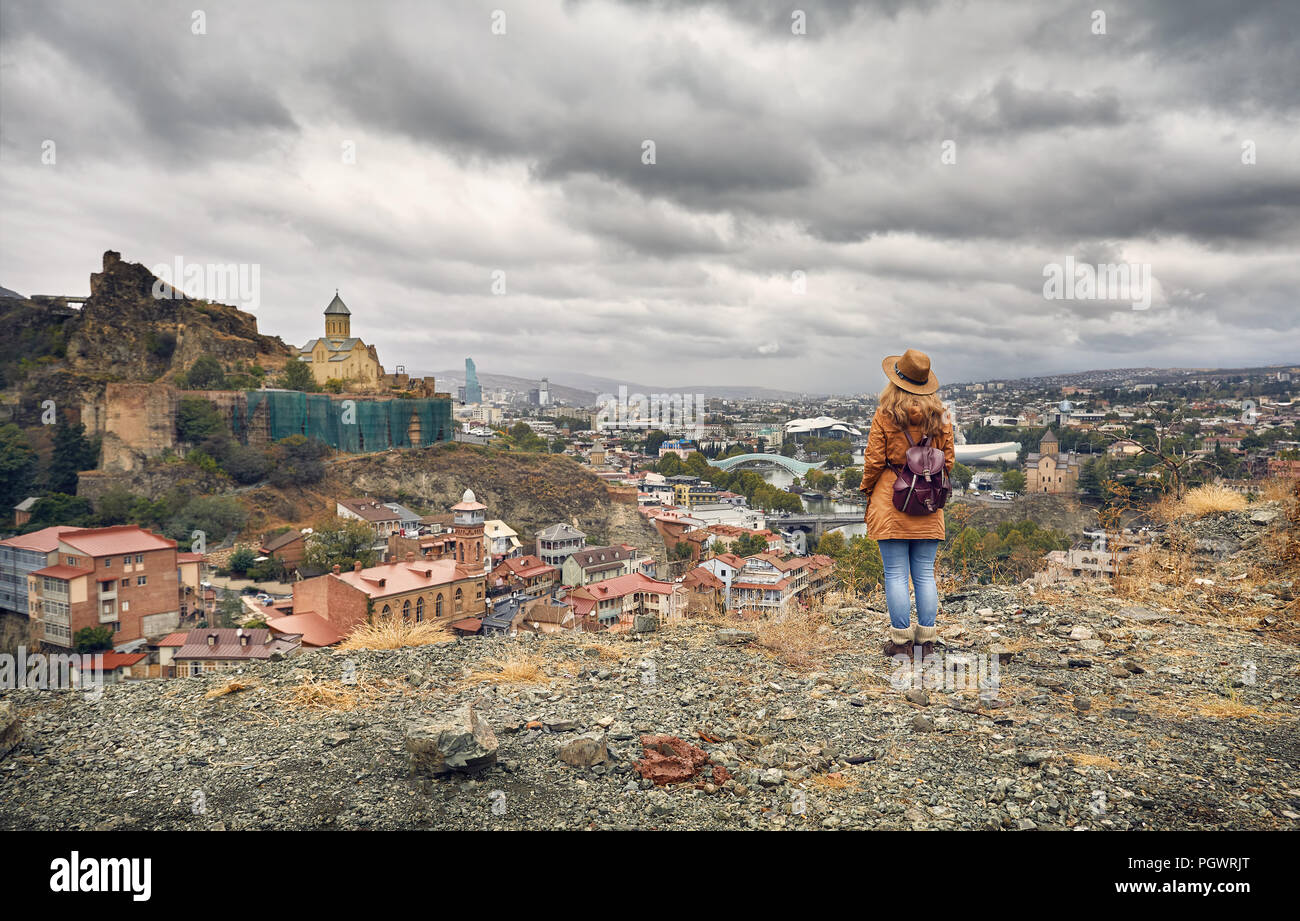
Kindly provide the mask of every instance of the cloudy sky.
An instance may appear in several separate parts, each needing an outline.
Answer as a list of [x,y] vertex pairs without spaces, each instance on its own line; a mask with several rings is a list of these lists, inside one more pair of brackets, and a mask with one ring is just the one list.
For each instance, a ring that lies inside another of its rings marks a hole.
[[[474,357],[481,371],[562,378],[561,368],[665,387],[727,382],[836,393],[878,389],[880,356],[911,346],[931,352],[940,379],[967,380],[1114,366],[1261,364],[1300,360],[1300,3],[1289,1],[1056,2],[568,0],[461,2],[225,2],[153,0],[0,0],[0,284],[23,293],[83,294],[105,248],[143,264],[257,264],[259,328],[298,345],[321,332],[321,312],[337,287],[353,312],[353,332],[377,344],[384,365],[437,370]],[[1045,267],[1074,263],[1150,266],[1150,308],[1133,310],[1133,291],[1063,300],[1044,296]]]

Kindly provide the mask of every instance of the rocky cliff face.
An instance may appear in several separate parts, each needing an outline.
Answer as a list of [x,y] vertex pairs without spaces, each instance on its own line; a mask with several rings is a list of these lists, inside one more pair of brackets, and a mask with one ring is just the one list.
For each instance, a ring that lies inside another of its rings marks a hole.
[[153,296],[156,278],[144,265],[122,261],[116,252],[105,252],[102,271],[90,274],[90,295],[79,308],[59,301],[9,298],[0,299],[0,320],[10,332],[15,351],[3,355],[12,416],[21,426],[38,424],[43,400],[54,399],[60,412],[98,402],[108,381],[150,381],[173,378],[204,353],[227,364],[243,360],[278,369],[293,353],[279,338],[259,334],[255,316],[234,307],[195,300]]

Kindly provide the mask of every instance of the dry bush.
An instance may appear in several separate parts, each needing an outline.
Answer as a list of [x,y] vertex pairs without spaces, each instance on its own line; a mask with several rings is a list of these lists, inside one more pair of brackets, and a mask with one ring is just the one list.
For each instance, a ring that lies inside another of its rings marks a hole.
[[860,789],[859,785],[852,779],[842,772],[834,772],[826,774],[817,774],[810,778],[811,785],[824,791],[834,791],[855,792]]
[[360,704],[360,684],[344,684],[339,681],[323,681],[310,678],[301,682],[290,690],[287,702],[290,706],[311,710],[335,712],[345,712],[355,710]]
[[1243,494],[1216,484],[1207,484],[1190,489],[1176,506],[1179,515],[1199,518],[1210,514],[1243,510],[1249,502]]
[[552,679],[543,672],[541,658],[532,654],[511,655],[505,659],[487,659],[484,664],[491,670],[477,669],[468,673],[464,679],[464,684],[549,684]]
[[404,621],[399,617],[378,618],[370,623],[361,625],[336,648],[341,651],[364,650],[389,650],[407,647],[434,645],[452,641],[456,638],[445,623],[426,621],[417,623]]
[[831,625],[827,606],[815,600],[806,607],[790,605],[778,612],[756,622],[755,627],[758,645],[772,653],[785,664],[798,668],[813,668],[824,664],[826,658],[844,649],[845,645],[841,634]]

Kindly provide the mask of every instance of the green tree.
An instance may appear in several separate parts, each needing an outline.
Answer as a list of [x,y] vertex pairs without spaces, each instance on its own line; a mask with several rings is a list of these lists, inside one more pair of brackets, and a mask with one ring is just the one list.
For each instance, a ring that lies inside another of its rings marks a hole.
[[55,525],[88,526],[93,523],[94,517],[93,507],[89,499],[61,493],[55,493],[43,497],[33,505],[29,522],[24,527],[28,532]]
[[228,567],[232,573],[240,576],[245,575],[256,562],[256,553],[251,549],[247,547],[241,547],[232,554],[228,562]]
[[26,436],[18,426],[12,423],[0,424],[0,502],[3,506],[0,510],[0,514],[10,515],[12,508],[31,493],[32,484],[38,463],[38,459]]
[[351,569],[355,561],[360,561],[364,567],[373,565],[378,557],[372,546],[375,541],[375,532],[366,522],[346,519],[331,519],[317,526],[306,542],[305,562],[310,568],[320,571],[330,571],[336,564],[344,569]]
[[53,492],[75,494],[77,490],[79,472],[94,469],[98,464],[99,447],[98,440],[86,439],[84,424],[71,424],[62,419],[55,427],[53,435],[53,447],[46,477],[48,487]]
[[111,650],[113,633],[111,628],[105,624],[100,626],[86,627],[77,631],[73,638],[74,645],[78,654],[87,654]]
[[964,489],[968,487],[973,477],[973,472],[971,468],[964,464],[960,463],[956,463],[953,468],[951,475],[951,480],[954,486]]
[[269,478],[270,483],[278,488],[285,488],[298,485],[312,485],[325,477],[325,467],[323,460],[329,453],[329,448],[323,442],[300,435],[292,435],[280,440],[271,451]]
[[217,359],[210,355],[205,354],[196,359],[185,374],[184,389],[195,390],[217,390],[224,389],[226,385],[225,374],[221,364]]
[[1003,474],[1001,480],[1001,485],[1004,490],[1019,493],[1025,489],[1026,483],[1026,476],[1022,471],[1016,470],[1010,470]]
[[670,438],[667,433],[657,429],[648,431],[645,442],[644,453],[651,456],[657,456],[662,443]]
[[753,556],[767,551],[768,547],[766,540],[757,534],[747,533],[742,535],[728,547],[729,552],[741,557]]
[[277,379],[277,386],[284,389],[305,392],[318,392],[319,388],[308,363],[296,360],[290,360],[285,365]]
[[212,403],[204,398],[181,398],[177,412],[177,435],[180,441],[189,444],[196,444],[213,435],[228,432],[227,426],[221,414]]
[[203,530],[209,544],[222,541],[229,535],[240,532],[247,521],[248,513],[235,497],[212,495],[201,495],[190,498],[168,522],[165,528],[167,535],[175,539],[188,539],[194,530]]

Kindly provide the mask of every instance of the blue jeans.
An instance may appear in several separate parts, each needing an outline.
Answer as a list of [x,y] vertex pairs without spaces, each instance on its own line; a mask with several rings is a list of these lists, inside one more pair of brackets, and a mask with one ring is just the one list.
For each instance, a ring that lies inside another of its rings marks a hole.
[[934,571],[939,541],[932,539],[893,539],[878,541],[883,564],[886,600],[892,626],[899,629],[907,629],[911,623],[911,600],[908,581],[910,576],[916,597],[917,621],[920,626],[931,627],[935,625],[938,608],[938,597]]

